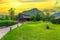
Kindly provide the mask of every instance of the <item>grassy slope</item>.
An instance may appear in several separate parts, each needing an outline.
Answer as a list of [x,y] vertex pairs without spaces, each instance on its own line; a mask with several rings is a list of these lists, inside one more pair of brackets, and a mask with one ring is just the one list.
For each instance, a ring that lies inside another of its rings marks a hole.
[[59,25],[48,23],[50,25],[50,29],[48,31],[46,28],[46,23],[34,22],[30,23],[24,23],[21,27],[17,28],[10,32],[4,37],[0,40],[60,40],[60,25]]

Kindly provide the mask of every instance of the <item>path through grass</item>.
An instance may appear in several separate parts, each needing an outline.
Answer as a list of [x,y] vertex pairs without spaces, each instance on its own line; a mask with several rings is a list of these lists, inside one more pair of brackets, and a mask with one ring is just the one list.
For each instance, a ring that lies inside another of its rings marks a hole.
[[10,32],[0,40],[60,40],[60,25],[56,24],[49,23],[47,24],[51,27],[50,28],[48,31],[46,28],[46,24],[48,23],[44,22],[25,22],[22,26],[15,29]]

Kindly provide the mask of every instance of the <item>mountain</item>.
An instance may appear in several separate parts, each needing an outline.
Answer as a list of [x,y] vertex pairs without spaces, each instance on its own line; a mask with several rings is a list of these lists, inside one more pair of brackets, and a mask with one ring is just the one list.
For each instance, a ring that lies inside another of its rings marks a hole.
[[42,11],[47,12],[56,12],[56,10],[52,9],[45,9]]
[[57,17],[55,18],[60,17],[60,12],[56,12],[58,13],[55,13],[51,16]]
[[24,11],[21,13],[27,15],[32,16],[36,16],[37,12],[40,16],[44,16],[43,11],[36,9],[38,8],[33,8],[33,9],[25,11]]

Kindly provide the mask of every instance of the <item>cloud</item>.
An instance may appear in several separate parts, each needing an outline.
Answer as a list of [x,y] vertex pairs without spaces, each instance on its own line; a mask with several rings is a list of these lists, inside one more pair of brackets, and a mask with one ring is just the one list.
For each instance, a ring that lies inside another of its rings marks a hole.
[[[43,1],[53,1],[53,0],[21,0],[22,2],[43,2]],[[55,0],[54,1],[55,1]]]
[[24,2],[38,2],[43,0],[21,0]]
[[43,1],[45,0],[22,0],[22,2],[38,2]]
[[2,0],[0,0],[0,4],[4,3],[4,1]]
[[9,3],[9,0],[0,0],[0,4]]
[[55,0],[0,0],[0,4],[6,3],[17,2],[15,1],[22,2],[40,2],[51,1],[57,1]]
[[19,1],[17,0],[0,0],[0,4],[9,3]]

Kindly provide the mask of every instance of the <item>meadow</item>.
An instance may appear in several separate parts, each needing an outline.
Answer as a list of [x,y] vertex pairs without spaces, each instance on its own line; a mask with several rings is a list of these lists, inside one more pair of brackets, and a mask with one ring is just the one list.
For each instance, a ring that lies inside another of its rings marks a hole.
[[[60,40],[60,25],[58,24],[53,24],[49,22],[27,22],[23,23],[20,27],[18,27],[10,32],[9,32],[0,40]],[[46,29],[46,25],[48,24],[49,25],[49,29]]]

